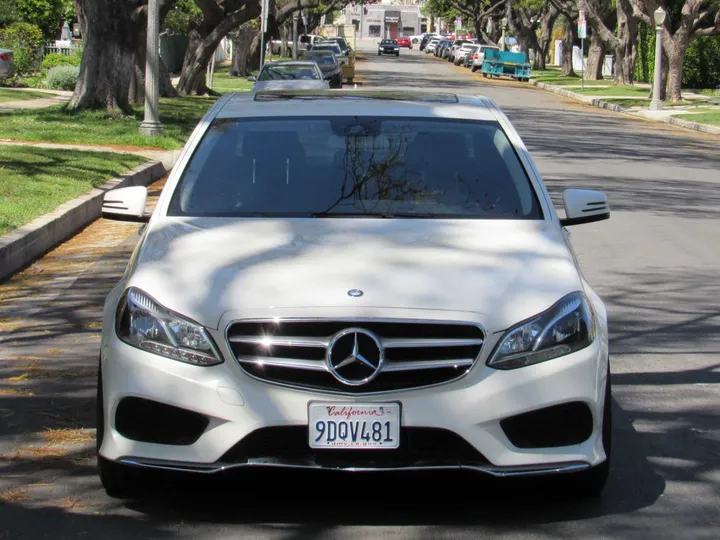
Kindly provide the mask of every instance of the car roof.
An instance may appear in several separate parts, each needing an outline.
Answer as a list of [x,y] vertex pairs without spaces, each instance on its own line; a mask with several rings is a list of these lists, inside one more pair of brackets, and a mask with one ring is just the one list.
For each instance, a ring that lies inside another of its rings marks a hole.
[[263,68],[270,66],[286,65],[304,67],[313,66],[317,65],[315,63],[310,61],[294,60],[287,60],[285,61],[274,61],[268,62],[263,65]]
[[[417,90],[387,90],[345,89],[343,90],[284,90],[260,91],[254,94],[244,93],[231,93],[218,113],[216,118],[261,117],[336,116],[347,116],[358,115],[358,111],[362,111],[361,115],[374,116],[432,118],[469,119],[484,121],[498,121],[486,102],[492,102],[484,96]],[[298,106],[298,101],[302,101],[302,106]]]

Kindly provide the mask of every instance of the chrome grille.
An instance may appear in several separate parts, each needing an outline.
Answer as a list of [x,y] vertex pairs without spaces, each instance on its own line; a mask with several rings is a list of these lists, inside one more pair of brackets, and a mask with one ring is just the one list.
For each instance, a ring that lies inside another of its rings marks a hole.
[[[481,328],[477,325],[470,323],[435,321],[361,320],[316,320],[285,320],[241,321],[233,323],[228,327],[227,336],[229,346],[244,371],[253,377],[269,382],[301,388],[339,393],[358,394],[402,390],[449,382],[466,374],[473,366],[480,353],[485,337]],[[350,387],[336,379],[329,370],[326,360],[327,352],[333,336],[348,328],[360,328],[373,333],[380,340],[385,356],[384,366],[377,377],[366,384]]]

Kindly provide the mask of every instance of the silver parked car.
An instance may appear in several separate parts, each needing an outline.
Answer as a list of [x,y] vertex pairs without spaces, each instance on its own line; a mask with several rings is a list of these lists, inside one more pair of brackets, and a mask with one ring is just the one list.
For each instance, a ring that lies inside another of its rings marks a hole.
[[13,53],[11,50],[0,48],[0,80],[7,79],[13,75],[12,71],[12,67]]
[[280,90],[325,89],[329,87],[329,83],[324,79],[322,71],[314,61],[280,61],[266,63],[257,77],[251,76],[247,79],[255,82],[252,91],[269,90]]
[[456,51],[455,55],[454,64],[458,66],[462,65],[465,66],[466,64],[466,59],[471,56],[476,52],[480,45],[469,43],[465,43]]
[[480,45],[479,49],[473,54],[472,68],[471,68],[474,73],[480,68],[481,70],[484,59],[485,51],[488,49],[492,49],[499,50],[499,47],[495,46],[487,45]]

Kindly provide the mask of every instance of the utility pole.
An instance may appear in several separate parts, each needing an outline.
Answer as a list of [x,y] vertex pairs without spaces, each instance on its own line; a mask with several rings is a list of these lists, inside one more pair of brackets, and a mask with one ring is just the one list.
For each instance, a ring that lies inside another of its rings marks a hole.
[[293,15],[293,29],[292,40],[293,44],[292,51],[292,59],[297,61],[298,55],[298,22],[299,16],[296,11]]
[[648,109],[656,111],[661,110],[663,106],[663,102],[660,98],[661,94],[662,76],[661,77],[662,65],[662,36],[663,24],[666,17],[666,13],[660,6],[653,14],[655,25],[656,37],[655,65],[654,69],[653,98]]
[[148,4],[147,27],[147,43],[145,85],[145,97],[144,120],[139,129],[140,133],[147,136],[158,136],[163,134],[163,127],[159,118],[159,74],[160,70],[159,41],[160,13],[160,0],[149,0]]

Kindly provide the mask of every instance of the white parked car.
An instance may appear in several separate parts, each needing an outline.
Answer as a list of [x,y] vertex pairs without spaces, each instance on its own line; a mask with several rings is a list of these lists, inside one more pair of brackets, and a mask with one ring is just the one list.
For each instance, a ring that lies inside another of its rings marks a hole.
[[478,45],[474,43],[465,43],[460,47],[456,50],[454,57],[454,64],[458,66],[465,63],[467,56],[474,53],[478,48]]
[[264,64],[257,77],[249,76],[247,80],[255,82],[251,91],[256,92],[262,90],[277,90],[322,89],[329,88],[329,83],[325,80],[321,71],[317,64],[312,61],[283,61],[279,62],[269,62]]
[[436,38],[432,38],[428,43],[424,50],[426,54],[434,53],[437,45],[441,40]]
[[13,74],[12,64],[13,60],[13,51],[11,50],[0,48],[0,81],[11,77]]
[[473,73],[477,71],[477,70],[482,69],[482,65],[484,61],[485,51],[491,49],[499,50],[499,47],[495,46],[487,45],[480,45],[479,49],[473,54],[473,61],[471,69]]
[[145,213],[146,187],[121,188],[105,194],[104,217],[147,223],[123,277],[108,295],[104,311],[98,391],[99,476],[110,495],[131,495],[143,486],[148,469],[209,473],[244,467],[392,471],[465,469],[498,477],[553,475],[573,494],[596,495],[607,479],[611,428],[607,317],[603,302],[583,277],[564,227],[609,218],[607,198],[601,192],[569,189],[564,192],[564,218],[557,215],[540,174],[517,132],[494,102],[484,97],[417,92],[327,90],[297,93],[278,91],[225,95],[210,109],[190,137],[150,217]]

